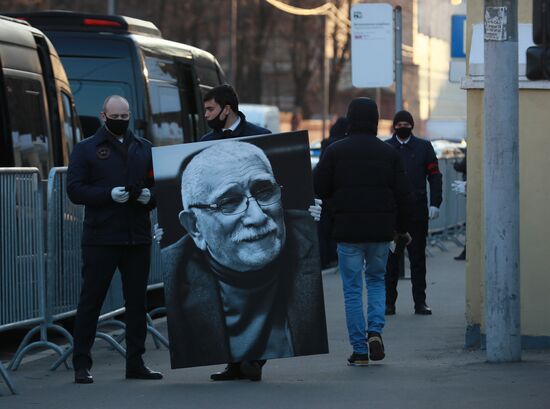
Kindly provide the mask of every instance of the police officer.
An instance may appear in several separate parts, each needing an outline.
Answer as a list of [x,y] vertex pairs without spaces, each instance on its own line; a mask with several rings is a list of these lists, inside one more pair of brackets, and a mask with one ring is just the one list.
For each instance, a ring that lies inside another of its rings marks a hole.
[[99,314],[115,270],[119,268],[122,278],[126,312],[126,379],[161,379],[163,375],[147,368],[142,359],[146,334],[146,289],[149,273],[151,232],[149,212],[156,206],[155,198],[152,193],[153,181],[151,145],[147,140],[136,136],[128,129],[130,114],[128,102],[122,96],[112,95],[105,100],[101,117],[105,124],[92,136],[76,145],[70,159],[67,178],[67,193],[73,203],[85,205],[85,216],[82,238],[82,284],[74,328],[74,344],[73,361],[76,383],[92,383],[93,379],[90,370],[92,366],[91,348],[94,341]]
[[[400,111],[395,116],[393,122],[394,133],[388,143],[398,150],[402,159],[410,181],[413,187],[415,198],[413,217],[409,225],[409,232],[413,241],[407,246],[407,250],[410,262],[412,289],[415,314],[426,315],[431,315],[433,311],[426,305],[426,262],[425,253],[429,219],[436,219],[439,215],[439,210],[442,200],[442,176],[439,170],[437,157],[430,142],[416,137],[412,133],[414,122],[412,115],[407,111]],[[395,315],[395,303],[397,298],[398,268],[398,258],[396,254],[390,253],[387,265],[386,278],[386,315]],[[428,206],[426,180],[430,186],[430,201]]]

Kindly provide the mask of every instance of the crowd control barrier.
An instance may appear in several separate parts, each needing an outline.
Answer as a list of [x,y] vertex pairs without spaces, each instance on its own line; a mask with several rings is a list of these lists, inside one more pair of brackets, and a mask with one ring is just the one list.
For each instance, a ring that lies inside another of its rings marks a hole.
[[437,247],[443,251],[447,251],[445,244],[446,241],[451,241],[460,246],[465,245],[460,236],[465,234],[466,211],[466,197],[453,191],[452,184],[455,180],[462,180],[462,174],[457,172],[454,168],[455,161],[462,157],[457,156],[449,158],[439,158],[439,167],[443,177],[442,189],[443,201],[440,207],[440,213],[439,218],[429,221],[428,245]]
[[[62,349],[47,340],[45,316],[45,287],[43,286],[45,275],[43,211],[40,174],[37,168],[0,168],[0,266],[0,332],[30,325],[38,325],[40,332],[40,341],[34,343],[33,347],[37,346],[50,348],[62,355]],[[1,371],[3,378],[12,392],[15,390],[8,374],[2,366]],[[16,357],[24,352],[18,350]]]
[[[84,206],[73,204],[66,195],[66,167],[51,168],[48,185],[48,228],[49,240],[52,244],[48,252],[48,275],[50,286],[52,316],[54,320],[76,315],[81,282],[81,248],[80,241],[84,216]],[[101,311],[96,337],[108,343],[115,350],[125,357],[126,352],[121,343],[124,338],[124,334],[116,338],[105,332],[104,328],[113,327],[125,330],[125,324],[114,318],[125,311],[121,277],[118,270],[114,276]],[[161,267],[157,260],[161,256],[158,242],[153,242],[152,249],[152,259],[148,289],[158,288],[163,286]],[[168,347],[168,342],[165,337],[156,330],[152,321],[148,316],[148,332],[152,335],[157,349],[162,344]],[[53,371],[72,354],[72,343],[51,367]],[[156,222],[156,213],[151,219]],[[154,256],[156,252],[160,254],[156,257]]]
[[2,362],[0,362],[0,375],[1,377],[8,387],[8,388],[12,394],[17,394],[17,391],[15,386],[9,375]]
[[[67,359],[72,353],[72,335],[54,322],[76,315],[81,282],[81,247],[80,243],[84,216],[84,207],[71,203],[66,194],[66,167],[51,168],[47,186],[47,212],[42,204],[43,189],[38,168],[0,168],[1,273],[0,278],[0,332],[20,327],[35,326],[25,335],[7,369],[16,370],[27,353],[36,348],[51,347],[59,356],[58,360],[49,368],[53,370],[63,363],[68,368]],[[120,274],[116,272],[102,309],[96,337],[106,341],[124,357],[126,352],[119,341],[100,329],[106,326],[114,326],[124,329],[125,324],[113,318],[125,311]],[[163,287],[163,275],[161,270],[159,242],[154,241],[152,247],[151,270],[148,290]],[[154,328],[152,319],[148,315],[148,331],[152,336],[157,348],[162,344],[168,347],[168,340]],[[68,345],[64,350],[58,345],[48,340],[48,333],[52,330],[60,333]],[[0,364],[0,374],[12,392],[16,390],[7,373]],[[152,213],[152,222],[156,223],[156,213]],[[39,341],[32,341],[36,334],[40,335]]]
[[[466,209],[466,197],[453,191],[452,184],[455,180],[462,180],[462,174],[458,172],[454,169],[454,163],[463,157],[462,155],[455,155],[450,157],[442,157],[438,158],[439,168],[442,174],[442,193],[443,199],[440,209],[440,213],[437,219],[429,221],[426,252],[428,256],[432,255],[431,247],[436,247],[445,252],[448,251],[445,243],[451,241],[460,246],[464,246],[464,242],[460,239],[465,235]],[[405,251],[399,255],[398,262],[398,274],[400,278],[409,277],[405,268]],[[427,187],[428,205],[430,196],[429,189],[429,183],[427,183]]]

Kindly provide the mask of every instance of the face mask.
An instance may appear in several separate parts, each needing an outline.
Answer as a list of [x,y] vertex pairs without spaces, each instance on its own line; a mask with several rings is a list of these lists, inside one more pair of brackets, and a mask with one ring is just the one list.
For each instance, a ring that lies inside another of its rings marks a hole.
[[129,120],[113,119],[106,117],[106,119],[105,123],[107,127],[112,133],[116,135],[123,136],[128,128],[129,124]]
[[401,128],[395,129],[395,133],[400,139],[404,140],[408,138],[411,134],[412,132],[412,128],[403,127]]
[[207,121],[208,126],[212,129],[216,131],[222,130],[226,122],[227,116],[222,120],[220,117],[223,111],[223,108],[218,115],[214,118],[210,120]]

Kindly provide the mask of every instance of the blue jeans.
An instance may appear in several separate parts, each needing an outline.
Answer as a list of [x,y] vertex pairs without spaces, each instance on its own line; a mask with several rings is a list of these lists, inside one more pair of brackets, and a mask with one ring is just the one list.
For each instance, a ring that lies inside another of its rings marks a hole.
[[362,354],[368,353],[367,333],[365,323],[362,295],[362,278],[364,270],[367,290],[368,307],[367,311],[368,323],[368,332],[382,333],[385,322],[385,285],[384,278],[389,249],[389,243],[347,243],[339,242],[337,248],[339,259],[339,268],[343,284],[346,318],[349,340],[354,352]]

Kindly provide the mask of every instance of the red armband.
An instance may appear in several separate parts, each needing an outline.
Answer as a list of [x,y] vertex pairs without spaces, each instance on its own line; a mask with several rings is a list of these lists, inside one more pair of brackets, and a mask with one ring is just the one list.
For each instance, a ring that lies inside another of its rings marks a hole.
[[437,162],[432,162],[427,165],[427,173],[430,175],[434,175],[439,173],[439,169],[438,164]]

